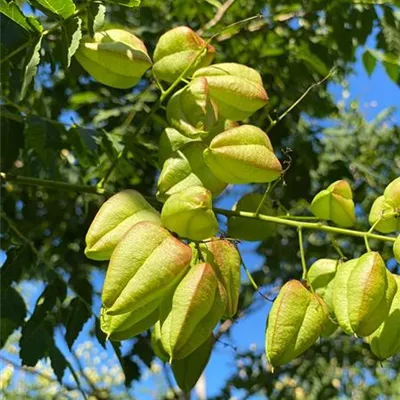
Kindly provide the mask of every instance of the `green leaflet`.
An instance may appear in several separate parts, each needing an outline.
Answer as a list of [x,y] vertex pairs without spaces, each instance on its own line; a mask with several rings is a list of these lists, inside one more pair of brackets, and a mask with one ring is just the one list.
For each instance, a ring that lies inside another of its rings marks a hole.
[[216,177],[204,161],[203,152],[206,147],[204,144],[197,142],[187,143],[182,147],[168,159],[164,164],[158,182],[158,188],[157,197],[161,200],[165,200],[171,195],[193,186],[202,186],[209,190],[216,198],[225,188],[227,184]]
[[116,247],[111,257],[103,288],[102,300],[108,314],[117,315],[136,310],[154,301],[159,300],[178,282],[188,268],[192,255],[190,247],[184,244],[174,237],[165,229],[151,222],[140,222],[130,229]]
[[[154,52],[154,60],[153,73],[158,79],[170,83],[174,82],[195,59],[205,44],[205,43],[194,31],[187,27],[181,26],[170,30],[163,34],[159,39]],[[215,50],[210,44],[205,47],[206,54],[197,60],[184,77],[191,76],[196,69],[209,65],[213,61]]]
[[369,223],[372,225],[376,224],[375,229],[380,232],[385,233],[390,233],[396,231],[400,231],[400,218],[397,216],[400,215],[400,177],[392,181],[386,188],[383,195],[378,197],[372,205],[369,216]]
[[161,340],[161,326],[160,321],[157,321],[154,326],[151,336],[151,346],[155,354],[159,359],[165,363],[169,360],[169,356],[167,352],[164,349]]
[[394,275],[397,285],[397,290],[392,302],[391,308],[387,317],[375,332],[372,333],[368,338],[372,352],[380,359],[383,360],[388,358],[400,352],[400,276]]
[[111,29],[104,31],[95,33],[93,38],[86,36],[82,38],[80,45],[75,55],[78,61],[86,71],[102,84],[113,87],[123,89],[133,87],[140,79],[147,69],[151,67],[152,63],[145,46],[142,41],[130,32],[119,29]]
[[226,240],[222,240],[214,237],[211,241],[200,245],[201,252],[204,259],[207,262],[213,267],[217,277],[224,287],[227,295],[227,306],[223,318],[232,318],[236,313],[239,299],[240,289],[240,274],[241,258],[239,253],[235,246],[230,242]]
[[355,220],[355,212],[353,199],[351,188],[347,181],[341,180],[333,183],[326,189],[319,192],[314,198],[311,204],[310,209],[314,215],[321,219],[331,220],[339,226],[348,227],[354,226]]
[[190,391],[196,384],[207,364],[210,358],[214,342],[214,338],[211,334],[208,339],[199,346],[199,347],[186,357],[182,359],[174,360],[171,364],[172,370],[176,381],[178,385],[184,393],[189,393]]
[[162,303],[160,308],[161,338],[164,349],[170,356],[171,360],[181,359],[186,357],[196,349],[209,338],[215,326],[221,318],[226,308],[227,301],[225,290],[219,282],[212,266],[208,263],[201,263],[193,266],[179,284],[172,297],[170,304],[166,301]]
[[339,265],[333,284],[333,308],[339,325],[347,334],[354,334],[358,336],[367,336],[376,330],[387,316],[394,296],[396,291],[396,283],[392,275],[386,268],[381,256],[376,252],[368,252],[357,259],[351,260],[343,264]]
[[194,186],[174,194],[167,199],[163,207],[161,214],[161,219],[163,224],[166,228],[184,238],[195,240],[201,240],[209,238],[215,235],[218,231],[218,222],[212,209],[212,197],[210,192],[205,188],[198,186]]
[[280,175],[282,171],[282,167],[279,161],[275,155],[270,141],[267,135],[260,129],[254,126],[248,125],[243,125],[236,128],[230,129],[215,136],[212,140],[208,148],[204,151],[204,156],[206,163],[214,174],[221,180],[227,183],[233,183],[238,184],[242,183],[265,182],[270,182],[277,179]]
[[86,245],[85,254],[88,258],[96,260],[109,260],[115,247],[130,228],[140,221],[150,221],[156,224],[160,224],[160,215],[144,198],[139,192],[132,190],[124,190],[109,198],[101,207],[90,226],[86,236]]
[[300,281],[295,280],[291,280],[282,287],[271,309],[268,319],[266,337],[266,353],[268,361],[273,367],[281,365],[286,363],[297,357],[314,344],[316,340],[320,335],[328,319],[328,309],[324,302],[317,295],[313,294],[304,287]]
[[218,123],[218,110],[216,105],[210,99],[207,81],[204,77],[192,81],[186,86],[171,97],[167,105],[166,113],[169,124],[183,134],[191,138],[203,137],[208,135]]
[[248,118],[257,110],[266,105],[268,98],[267,94],[264,88],[260,74],[255,70],[244,65],[233,63],[221,63],[202,68],[195,72],[193,78],[205,77],[208,81],[211,98],[217,104],[220,114],[226,118],[235,121],[240,121]]
[[339,263],[339,260],[327,259],[319,259],[310,266],[307,275],[307,281],[313,289],[315,294],[322,298],[327,306],[330,314],[329,318],[321,334],[323,336],[329,336],[339,327],[333,321],[334,317],[333,306],[333,283]]

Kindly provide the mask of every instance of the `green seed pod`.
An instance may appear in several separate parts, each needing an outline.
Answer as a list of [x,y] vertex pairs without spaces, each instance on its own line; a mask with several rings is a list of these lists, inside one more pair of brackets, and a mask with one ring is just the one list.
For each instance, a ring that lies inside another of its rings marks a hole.
[[140,193],[134,190],[124,190],[109,198],[101,207],[90,226],[86,236],[86,244],[85,255],[89,258],[95,260],[109,260],[114,249],[129,229],[139,222],[144,221],[150,221],[156,224],[160,225],[160,215],[144,198]]
[[103,84],[116,88],[124,89],[132,87],[139,81],[147,69],[151,67],[152,63],[145,46],[141,40],[128,31],[117,29],[112,29],[101,32],[96,32],[93,38],[86,36],[82,38],[78,49],[75,54],[78,61],[86,71],[98,81]]
[[[276,227],[276,223],[267,222],[260,220],[234,216],[228,219],[228,236],[234,238],[249,241],[255,241],[266,240],[275,234]],[[245,195],[234,205],[233,210],[236,211],[255,212],[263,197],[263,195],[256,193],[250,193]],[[285,214],[285,210],[274,207],[270,199],[266,199],[260,210],[260,214],[275,216],[279,214]]]
[[355,221],[355,212],[352,191],[350,186],[346,180],[340,180],[333,183],[326,189],[319,192],[314,198],[311,204],[310,208],[314,215],[320,219],[331,220],[337,225],[345,227],[350,227],[354,225]]
[[161,338],[164,349],[171,356],[171,361],[184,358],[194,351],[209,338],[214,328],[224,313],[227,302],[225,290],[219,282],[212,266],[208,263],[201,263],[193,266],[179,284],[173,295],[170,307],[167,302],[163,302],[160,308]]
[[168,121],[172,127],[176,129],[181,133],[191,138],[203,137],[207,136],[210,132],[218,123],[218,110],[214,102],[211,101],[207,82],[206,78],[199,78],[190,82],[190,84],[174,94],[170,99],[168,103],[166,113]]
[[173,361],[171,365],[174,376],[177,383],[181,390],[185,393],[189,393],[196,384],[207,364],[210,358],[214,342],[214,338],[211,334],[208,339],[195,350],[185,358]]
[[400,235],[398,235],[395,241],[393,246],[393,250],[394,256],[398,263],[400,263]]
[[212,209],[212,197],[210,192],[205,188],[198,186],[194,186],[174,194],[167,199],[163,207],[161,214],[162,223],[166,228],[182,237],[193,240],[203,240],[215,236],[218,231],[218,222]]
[[339,325],[346,333],[358,336],[367,336],[373,333],[386,318],[396,291],[396,283],[391,273],[387,270],[384,262],[378,252],[368,252],[360,257],[339,265],[333,283],[333,306],[335,315]]
[[390,233],[400,229],[400,219],[397,219],[394,214],[395,210],[385,199],[385,196],[381,195],[374,202],[371,208],[369,216],[369,224],[374,225],[374,229],[380,232],[385,233]]
[[282,171],[282,167],[279,161],[275,155],[270,141],[267,135],[260,129],[254,126],[248,125],[244,125],[239,127],[230,129],[217,135],[212,140],[209,147],[204,152],[204,158],[207,164],[214,174],[221,180],[227,183],[239,184],[246,183],[257,183],[270,182],[277,179],[280,175]]
[[333,322],[334,317],[333,300],[333,281],[339,264],[339,260],[327,259],[319,259],[310,266],[307,275],[307,281],[313,289],[315,294],[322,298],[327,306],[330,314],[330,316],[321,334],[323,336],[329,336],[336,331],[338,325]]
[[300,355],[306,350],[311,347],[320,335],[328,320],[329,313],[326,305],[317,295],[313,294],[304,287],[300,281],[295,280],[291,280],[282,287],[277,297],[272,306],[268,319],[266,335],[266,353],[269,363],[274,367],[287,363]]
[[186,144],[192,142],[196,142],[202,141],[200,137],[195,139],[185,136],[175,129],[170,127],[165,128],[160,137],[159,144],[159,164],[162,166],[167,159],[175,152],[181,148]]
[[[172,84],[196,58],[201,50],[205,45],[204,40],[188,27],[181,26],[170,30],[161,36],[156,46],[154,53],[154,61],[153,72],[157,79],[166,81]],[[209,65],[212,61],[214,57],[215,51],[214,47],[208,44],[205,48],[205,55],[199,58],[187,72],[184,77],[191,76],[196,69]]]
[[372,352],[380,359],[383,360],[388,358],[400,352],[400,275],[394,275],[397,285],[397,291],[392,303],[388,316],[376,331],[371,334],[368,338]]
[[222,240],[214,237],[210,242],[200,244],[200,249],[204,260],[212,266],[219,280],[224,287],[227,295],[227,306],[223,318],[231,318],[236,314],[238,305],[240,290],[240,272],[241,258],[239,252],[233,244],[227,240]]
[[369,219],[370,224],[374,226],[377,231],[384,233],[390,233],[396,231],[400,231],[400,177],[392,181],[386,188],[383,195],[376,199],[371,208]]
[[120,341],[129,339],[151,328],[159,319],[159,309],[158,311],[159,302],[155,301],[134,311],[114,316],[107,314],[104,308],[101,309],[100,318],[100,326],[102,331],[107,334],[107,337],[114,341]]
[[151,346],[155,354],[162,362],[166,363],[169,359],[170,358],[168,354],[164,349],[162,345],[161,338],[161,328],[160,321],[157,321],[154,326],[151,337]]
[[109,315],[117,315],[136,310],[157,300],[161,301],[164,295],[177,284],[189,266],[192,255],[190,247],[184,244],[174,237],[165,229],[151,222],[141,222],[132,227],[116,247],[111,257],[103,288],[102,301]]
[[194,186],[202,186],[209,190],[215,198],[226,188],[227,184],[216,177],[204,161],[203,154],[205,148],[204,144],[197,142],[193,142],[187,144],[175,153],[164,163],[158,182],[158,187],[157,198],[163,202],[170,196],[181,191]]
[[215,101],[222,116],[233,121],[240,121],[249,117],[256,111],[266,105],[268,97],[263,85],[262,79],[259,73],[253,69],[243,65],[234,63],[221,63],[202,68],[195,72],[193,78],[206,77],[208,82],[211,98]]

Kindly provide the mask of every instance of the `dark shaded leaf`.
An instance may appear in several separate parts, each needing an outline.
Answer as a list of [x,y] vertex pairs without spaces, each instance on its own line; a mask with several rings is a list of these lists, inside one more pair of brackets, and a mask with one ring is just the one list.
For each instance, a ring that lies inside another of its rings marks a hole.
[[21,247],[14,247],[7,251],[7,258],[0,270],[0,274],[1,284],[4,286],[9,286],[13,282],[17,282],[21,280],[22,274],[28,272],[35,265],[36,261],[35,255],[33,253],[31,248],[27,245]]
[[101,330],[100,326],[100,322],[99,318],[96,318],[95,323],[95,335],[100,345],[105,349],[106,347],[106,341],[107,335]]
[[91,316],[91,312],[86,305],[80,298],[76,297],[70,303],[68,307],[69,309],[69,316],[68,320],[66,324],[66,333],[65,335],[66,341],[70,349],[71,349],[75,341],[82,329],[84,325],[88,320]]
[[23,325],[26,315],[26,306],[23,298],[15,288],[11,287],[7,287],[2,285],[0,296],[1,321],[0,340],[0,349],[4,346],[9,336],[17,329]]
[[95,140],[96,132],[95,130],[88,129],[77,127],[72,127],[68,132],[68,139],[71,144],[76,157],[81,165],[84,167],[88,167],[94,163],[96,157],[94,152],[98,146]]
[[55,346],[54,346],[50,349],[49,354],[51,365],[51,366],[56,376],[59,383],[62,384],[62,380],[65,370],[67,367],[67,361],[61,351]]
[[18,157],[20,149],[24,148],[24,138],[23,134],[24,124],[13,120],[2,117],[1,120],[1,164],[1,172],[8,172],[13,166],[15,161]]
[[363,54],[362,57],[363,64],[365,69],[367,72],[368,76],[371,76],[376,66],[377,61],[376,60],[376,59],[371,52],[367,49]]

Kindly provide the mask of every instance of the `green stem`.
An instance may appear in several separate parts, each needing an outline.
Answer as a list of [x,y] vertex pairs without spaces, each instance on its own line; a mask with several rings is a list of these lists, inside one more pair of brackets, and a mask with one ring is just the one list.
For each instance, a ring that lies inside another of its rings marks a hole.
[[268,222],[272,222],[298,228],[300,227],[304,229],[317,230],[325,232],[364,238],[366,236],[377,240],[390,242],[394,243],[395,239],[396,238],[387,236],[369,233],[369,232],[353,230],[342,228],[326,225],[320,222],[311,222],[291,220],[291,219],[260,214],[257,216],[251,212],[229,210],[218,208],[214,208],[214,212],[218,214],[224,215],[227,217],[242,217],[252,219],[256,219]]
[[13,182],[17,184],[28,185],[48,188],[62,190],[101,195],[111,194],[104,189],[95,187],[95,186],[80,185],[62,182],[21,176],[0,172],[0,176],[2,181],[7,182]]
[[303,272],[302,275],[302,279],[303,281],[307,281],[307,269],[305,257],[304,247],[303,242],[303,238],[302,227],[299,227],[298,230],[298,235],[300,252],[301,262]]
[[[316,230],[331,233],[363,238],[366,237],[373,239],[394,243],[396,239],[395,237],[381,235],[372,233],[369,231],[360,231],[326,225],[321,222],[312,222],[297,220],[288,216],[280,217],[261,214],[257,215],[253,212],[237,211],[218,208],[213,208],[214,212],[229,217],[240,217],[265,221],[290,226],[296,228],[300,227],[304,229]],[[14,182],[18,184],[32,185],[46,188],[101,195],[108,195],[112,194],[111,192],[91,186],[79,185],[55,181],[13,175],[0,172],[1,180],[5,182]],[[150,202],[155,198],[145,198]]]
[[255,215],[258,216],[262,207],[263,206],[266,199],[271,192],[281,180],[281,177],[273,182],[268,183],[268,185],[260,202],[256,210]]

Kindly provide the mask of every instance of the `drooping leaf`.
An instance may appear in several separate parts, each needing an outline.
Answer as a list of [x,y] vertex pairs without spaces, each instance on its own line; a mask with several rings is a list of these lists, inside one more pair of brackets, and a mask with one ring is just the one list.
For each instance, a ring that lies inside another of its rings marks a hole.
[[[28,272],[34,265],[36,261],[33,253],[31,248],[27,245],[21,247],[13,247],[7,251],[7,258],[4,264],[0,270],[0,274],[1,284],[5,286],[9,286],[13,282],[18,282],[21,278],[23,272]],[[3,229],[3,219],[2,221],[2,231]]]
[[73,0],[34,0],[35,5],[42,11],[46,14],[53,16],[57,16],[61,17],[65,19],[73,15],[76,10],[75,4],[74,4]]
[[51,362],[51,366],[56,376],[59,383],[62,384],[62,380],[65,370],[67,367],[67,361],[65,357],[59,349],[55,346],[54,346],[50,349],[49,353],[50,361]]
[[68,140],[71,144],[75,155],[81,165],[86,168],[93,164],[95,160],[95,155],[94,151],[96,150],[98,146],[95,140],[96,131],[94,130],[77,127],[72,127],[68,132]]
[[95,33],[100,30],[101,30],[104,25],[105,20],[106,8],[102,3],[98,2],[93,2],[89,5],[88,10],[88,27],[90,36],[93,37],[94,33]]
[[368,76],[372,76],[371,75],[375,68],[377,63],[376,59],[373,55],[369,49],[365,50],[362,56],[362,59],[364,67],[367,72]]
[[25,301],[19,293],[15,288],[9,286],[7,287],[2,285],[0,296],[0,302],[1,312],[0,316],[1,320],[0,341],[0,349],[4,346],[9,336],[17,329],[22,325],[25,319],[26,315],[26,308]]
[[77,50],[79,46],[80,41],[82,37],[82,32],[81,28],[82,22],[81,18],[77,17],[69,19],[63,25],[63,37],[62,44],[64,48],[63,57],[63,61],[64,65],[68,68],[70,66],[71,60],[73,56]]
[[22,335],[19,342],[20,348],[20,356],[22,364],[31,367],[35,366],[38,361],[47,355],[53,344],[53,333],[51,325],[48,321],[34,317],[35,315],[30,318],[30,319],[25,325],[22,331]]
[[71,349],[75,341],[82,329],[84,325],[88,320],[91,316],[91,312],[86,305],[80,298],[76,297],[71,302],[69,305],[69,317],[66,326],[66,333],[65,337],[68,345],[70,349]]
[[400,74],[400,61],[399,59],[399,64],[397,65],[393,63],[384,61],[383,63],[382,63],[386,72],[389,77],[395,84],[400,85],[400,80],[399,82]]
[[32,50],[28,54],[26,60],[28,60],[24,69],[22,85],[20,97],[21,101],[25,96],[34,77],[35,77],[40,59],[40,50],[41,46],[42,36],[40,36],[35,43],[32,44]]

